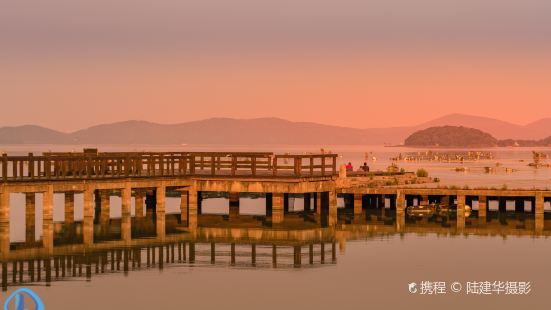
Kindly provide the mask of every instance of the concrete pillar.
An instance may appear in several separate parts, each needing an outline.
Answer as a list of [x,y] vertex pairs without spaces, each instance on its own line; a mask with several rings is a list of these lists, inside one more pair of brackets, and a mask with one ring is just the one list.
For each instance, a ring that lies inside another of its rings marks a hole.
[[43,241],[43,245],[47,252],[52,253],[53,251],[54,228],[53,221],[53,214],[54,198],[53,185],[49,185],[47,190],[43,194],[43,235],[42,239]]
[[211,264],[215,264],[216,253],[215,248],[215,243],[213,242],[211,242]]
[[[0,190],[0,253],[0,257],[8,254],[10,247],[10,229],[9,221],[10,217],[9,213],[10,209],[10,193],[5,189]],[[2,273],[3,278],[5,273]]]
[[396,208],[397,212],[404,212],[406,208],[405,201],[405,195],[401,190],[397,190],[396,197]]
[[[125,187],[121,191],[121,240],[127,242],[131,241],[131,191],[130,183],[125,183]],[[102,211],[102,217],[103,215],[103,210]],[[103,203],[101,207],[103,208]]]
[[328,216],[328,225],[331,226],[335,226],[337,223],[337,195],[335,191],[331,191],[329,192],[328,193],[328,200],[329,198],[328,205],[329,209]]
[[301,258],[302,254],[301,251],[301,247],[300,245],[298,246],[294,246],[294,267],[296,268],[300,268],[302,263],[301,262]]
[[272,245],[272,264],[273,268],[277,268],[277,247],[274,243],[274,245]]
[[238,218],[239,216],[239,193],[237,192],[230,192],[229,195],[229,218],[231,219]]
[[157,238],[164,239],[166,234],[166,226],[165,211],[166,191],[166,187],[162,185],[156,188],[156,194],[156,226]]
[[310,211],[311,209],[311,194],[309,193],[305,193],[304,196],[304,211]]
[[465,208],[466,198],[464,194],[458,194],[457,197],[457,214],[456,218],[457,222],[457,228],[458,232],[462,232],[464,230],[465,226]]
[[317,215],[321,215],[321,210],[323,205],[322,198],[322,193],[320,192],[316,192],[315,194],[314,192],[315,198],[315,211]]
[[84,207],[83,220],[83,244],[86,246],[92,245],[94,240],[94,225],[93,221],[94,211],[94,190],[90,188],[86,188],[83,194]]
[[100,199],[100,203],[99,222],[104,226],[108,225],[110,217],[110,196],[111,192],[109,190],[105,190],[103,191],[99,191]]
[[543,214],[544,212],[544,197],[542,192],[537,192],[535,198],[535,213],[538,214]]
[[235,243],[231,243],[230,246],[230,263],[233,267],[236,263],[236,254]]
[[256,244],[252,243],[254,244],[251,244],[251,262],[252,266],[256,266]]
[[485,218],[487,214],[487,197],[485,196],[479,196],[478,201],[478,218],[483,217]]
[[275,224],[282,223],[284,219],[284,194],[282,193],[273,193],[272,196],[272,223]]
[[144,197],[145,193],[141,190],[136,190],[135,195],[135,217],[140,218],[144,217]]
[[188,228],[192,230],[196,229],[198,225],[198,192],[196,191],[190,191],[192,190],[188,191]]
[[36,229],[35,224],[35,193],[25,193],[25,200],[26,204],[25,213],[25,239],[27,243],[33,243],[35,240],[35,233]]
[[499,212],[506,212],[506,209],[507,197],[498,197],[499,208]]
[[181,213],[180,216],[181,223],[188,223],[188,207],[189,203],[188,198],[188,192],[186,191],[182,191],[181,194],[180,213]]
[[354,199],[353,203],[354,207],[354,213],[355,215],[362,214],[362,210],[363,196],[362,194],[354,194]]
[[69,225],[74,223],[74,193],[72,192],[65,192],[64,195],[64,220],[65,224],[69,224]]
[[156,191],[154,190],[147,190],[146,193],[145,203],[146,209],[146,217],[150,218],[151,216],[152,218],[156,208]]

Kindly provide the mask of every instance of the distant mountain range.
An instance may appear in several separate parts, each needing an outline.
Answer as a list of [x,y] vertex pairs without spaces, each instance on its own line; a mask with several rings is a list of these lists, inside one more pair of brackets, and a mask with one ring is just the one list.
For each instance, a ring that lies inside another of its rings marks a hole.
[[70,133],[61,132],[38,126],[30,125],[11,127],[0,127],[0,144],[235,144],[315,144],[319,145],[340,144],[402,144],[409,135],[419,130],[431,127],[448,125],[475,128],[491,134],[498,139],[541,139],[551,136],[551,118],[547,118],[525,125],[518,125],[490,118],[458,114],[451,114],[434,120],[414,126],[402,127],[360,129],[305,122],[293,122],[276,118],[241,119],[215,118],[177,124],[159,124],[143,121],[128,121],[95,126]]

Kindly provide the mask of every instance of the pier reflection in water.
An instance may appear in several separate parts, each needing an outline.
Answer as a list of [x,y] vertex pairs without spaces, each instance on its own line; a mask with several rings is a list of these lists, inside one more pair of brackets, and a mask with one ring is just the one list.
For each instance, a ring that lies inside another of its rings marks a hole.
[[[155,237],[157,219],[154,213],[147,211],[143,217],[132,217],[132,238],[130,242],[121,236],[121,219],[97,216],[94,226],[94,242],[87,245],[82,243],[84,230],[82,221],[57,222],[54,226],[54,251],[46,251],[40,243],[29,237],[25,242],[11,242],[9,254],[2,257],[2,288],[6,291],[10,286],[49,285],[53,282],[80,279],[90,281],[97,276],[124,274],[151,269],[162,269],[178,267],[207,267],[258,269],[293,269],[332,266],[337,263],[337,247],[344,254],[347,242],[413,234],[421,236],[435,234],[441,236],[499,236],[503,238],[515,236],[548,237],[551,233],[549,219],[547,213],[538,218],[529,213],[488,211],[485,217],[480,217],[475,210],[468,217],[458,218],[455,212],[422,214],[409,214],[386,207],[366,209],[359,213],[345,203],[338,213],[338,220],[335,226],[328,227],[315,212],[303,204],[296,207],[292,204],[286,208],[285,221],[275,228],[261,215],[231,214],[232,210],[215,205],[208,208],[212,213],[198,215],[198,228],[191,230],[183,224],[179,214],[165,214],[165,224],[168,234],[162,238]],[[216,194],[209,199],[216,200]]]

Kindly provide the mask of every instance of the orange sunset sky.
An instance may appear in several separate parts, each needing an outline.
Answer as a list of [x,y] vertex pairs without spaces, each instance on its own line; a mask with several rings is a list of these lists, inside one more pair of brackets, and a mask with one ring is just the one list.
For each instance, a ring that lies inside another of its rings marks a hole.
[[380,0],[210,1],[84,0],[78,1],[54,0],[50,1],[19,1],[3,4],[0,13],[0,126],[35,124],[65,131],[70,131],[101,123],[135,119],[164,123],[174,123],[214,117],[255,118],[265,116],[362,128],[412,125],[450,113],[462,113],[493,117],[520,124],[551,116],[551,2],[542,0],[511,1]]

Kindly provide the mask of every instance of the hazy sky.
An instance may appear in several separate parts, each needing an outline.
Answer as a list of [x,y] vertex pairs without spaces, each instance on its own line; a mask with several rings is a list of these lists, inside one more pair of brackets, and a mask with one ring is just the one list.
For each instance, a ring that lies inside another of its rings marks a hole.
[[275,116],[298,121],[310,121],[354,127],[382,127],[414,124],[453,112],[490,116],[518,123],[525,123],[544,117],[551,117],[551,0],[285,0],[272,1],[250,0],[215,1],[157,0],[18,0],[0,2],[0,126],[32,123],[67,131],[106,122],[134,119],[171,123],[215,117],[245,118]]

